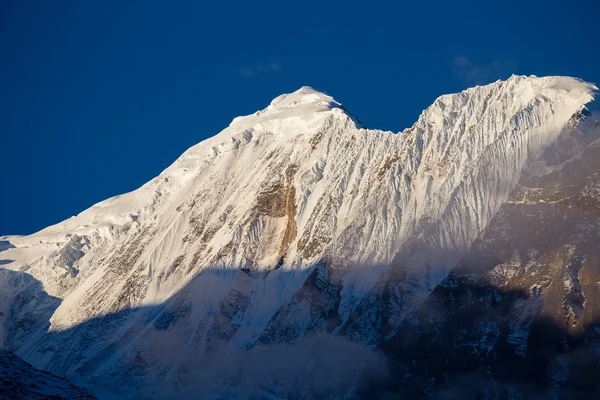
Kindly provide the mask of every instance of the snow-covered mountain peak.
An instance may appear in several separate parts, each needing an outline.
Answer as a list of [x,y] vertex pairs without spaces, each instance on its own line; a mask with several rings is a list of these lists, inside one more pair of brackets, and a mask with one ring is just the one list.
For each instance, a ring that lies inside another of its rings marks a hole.
[[306,86],[290,94],[283,94],[272,100],[268,107],[249,115],[234,118],[230,125],[218,134],[188,149],[167,171],[172,170],[176,164],[178,169],[185,162],[185,168],[189,170],[187,161],[209,158],[226,151],[239,148],[247,143],[259,141],[261,137],[268,137],[272,140],[287,141],[298,135],[311,135],[322,129],[324,125],[337,125],[357,127],[362,127],[361,123],[338,102],[331,97]]
[[[323,105],[335,105],[339,107],[341,104],[337,102],[331,97],[308,86],[304,86],[294,92],[289,94],[283,94],[273,99],[268,108],[269,109],[277,109],[301,107],[310,104],[314,106]],[[310,112],[310,109],[306,110]]]
[[[298,130],[303,130],[303,125],[321,121],[328,117],[330,118],[335,116],[342,117],[347,116],[342,105],[331,97],[308,86],[304,86],[293,93],[279,95],[273,99],[267,108],[258,111],[250,115],[235,118],[230,125],[230,128],[238,129],[254,129],[260,126],[263,130],[267,130],[275,125],[283,125],[287,128],[285,121],[293,122],[294,125],[300,125]],[[286,128],[286,135],[290,135],[290,130]]]
[[[141,373],[130,379],[149,380],[173,368],[190,354],[206,354],[218,341],[244,350],[261,343],[293,340],[307,332],[335,331],[364,344],[375,345],[383,328],[376,313],[386,290],[393,298],[380,304],[389,308],[388,333],[397,328],[448,273],[486,227],[526,171],[559,136],[569,122],[593,97],[596,87],[569,77],[516,77],[437,98],[412,127],[400,134],[365,128],[332,97],[307,87],[274,99],[265,109],[236,119],[220,133],[192,147],[161,174],[136,191],[109,199],[62,223],[27,237],[3,237],[0,242],[2,269],[8,271],[0,283],[0,312],[11,316],[0,330],[8,347],[27,360],[60,374],[87,378],[90,371],[100,378],[118,370],[119,363],[138,363]],[[81,344],[70,353],[52,350],[70,348],[71,338],[54,334],[108,315],[133,315],[138,312],[144,317],[117,324],[109,336],[97,332],[93,324],[72,334]],[[169,360],[152,353],[152,344],[175,325],[178,333],[175,343],[186,343],[189,348],[177,347]],[[112,339],[129,338],[119,356],[99,366],[104,349],[113,346]],[[101,340],[96,346],[86,345],[86,328]],[[42,288],[49,297],[46,310],[37,306]],[[28,308],[14,300],[27,287]],[[31,327],[16,330],[21,320],[35,320]],[[71,365],[65,358],[83,360]],[[149,320],[154,328],[145,329]]]

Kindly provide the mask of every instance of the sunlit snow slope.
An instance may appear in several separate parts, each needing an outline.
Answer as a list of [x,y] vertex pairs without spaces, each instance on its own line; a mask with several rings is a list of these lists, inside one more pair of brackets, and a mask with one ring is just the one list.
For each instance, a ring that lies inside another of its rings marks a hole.
[[[35,365],[85,383],[116,387],[124,380],[139,385],[153,377],[172,376],[191,359],[200,360],[224,342],[244,351],[265,343],[284,343],[312,332],[335,332],[372,347],[401,323],[446,276],[499,209],[521,177],[521,173],[553,143],[570,119],[591,101],[595,87],[570,77],[516,77],[439,98],[423,112],[414,126],[399,133],[367,129],[339,103],[327,95],[306,87],[273,100],[266,109],[235,120],[219,134],[189,149],[164,172],[138,190],[100,202],[79,215],[29,236],[0,237],[0,306],[3,313],[0,340],[8,348]],[[375,311],[382,307],[381,283],[393,278],[398,292],[386,306],[394,308],[385,333]],[[153,348],[168,335],[169,348],[158,355]]]

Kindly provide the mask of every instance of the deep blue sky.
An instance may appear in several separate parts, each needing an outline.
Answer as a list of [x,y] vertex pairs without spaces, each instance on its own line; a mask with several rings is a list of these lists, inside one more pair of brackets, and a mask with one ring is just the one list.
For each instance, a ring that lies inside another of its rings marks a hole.
[[600,83],[599,29],[600,1],[426,1],[422,2],[336,1],[267,2],[261,1],[175,1],[5,1],[0,1],[0,152],[2,165],[0,201],[0,234],[27,234],[63,220],[108,197],[133,190],[160,173],[188,147],[217,133],[236,116],[251,113],[268,105],[273,97],[308,85],[333,95],[370,127],[398,131],[411,126],[421,111],[441,94],[459,91],[468,86],[508,77],[511,73],[543,75],[570,75]]

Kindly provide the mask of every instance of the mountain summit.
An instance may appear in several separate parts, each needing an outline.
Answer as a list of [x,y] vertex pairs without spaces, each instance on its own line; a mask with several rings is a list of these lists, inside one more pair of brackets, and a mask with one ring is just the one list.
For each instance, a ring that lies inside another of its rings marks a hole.
[[[370,375],[347,365],[368,365],[371,371],[388,370],[389,356],[402,347],[396,341],[408,321],[417,321],[423,307],[440,288],[488,227],[527,177],[555,172],[545,157],[554,151],[565,162],[585,151],[594,141],[575,139],[576,146],[556,147],[570,142],[596,87],[571,77],[516,77],[437,98],[411,128],[398,133],[367,129],[332,97],[306,87],[273,100],[266,109],[236,119],[219,134],[190,148],[159,176],[132,192],[103,201],[72,218],[29,236],[0,237],[2,319],[0,334],[5,346],[35,366],[106,391],[164,397],[194,397],[200,386],[207,394],[229,393],[234,397],[257,392],[286,397],[295,392],[317,397],[326,393],[349,394]],[[336,376],[317,381],[302,368],[307,363]],[[283,357],[298,357],[298,367],[280,366],[274,361]],[[315,384],[309,391],[288,377],[298,375]]]

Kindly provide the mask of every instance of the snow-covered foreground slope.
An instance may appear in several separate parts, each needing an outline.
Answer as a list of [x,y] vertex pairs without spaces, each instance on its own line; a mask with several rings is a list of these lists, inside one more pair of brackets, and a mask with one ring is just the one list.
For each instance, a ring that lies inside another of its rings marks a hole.
[[[282,366],[257,373],[256,357],[280,358],[283,344],[292,342],[328,353],[315,368],[339,370],[357,361],[378,369],[380,362],[375,354],[361,351],[363,345],[373,347],[396,330],[446,276],[507,199],[525,169],[556,141],[564,127],[591,101],[595,87],[570,77],[517,77],[438,98],[411,128],[397,134],[367,129],[331,97],[306,87],[275,99],[266,109],[234,120],[223,132],[189,149],[159,176],[136,191],[101,202],[75,217],[30,236],[0,238],[2,317],[0,336],[5,346],[35,365],[86,384],[123,392],[125,383],[132,393],[163,393],[150,383],[174,381],[184,391],[203,376],[203,387],[242,387],[261,390],[282,381]],[[345,383],[365,374],[359,369],[337,378]],[[353,361],[339,356],[351,352],[359,355]],[[302,361],[307,351],[295,354]],[[287,377],[299,371],[285,370]]]

